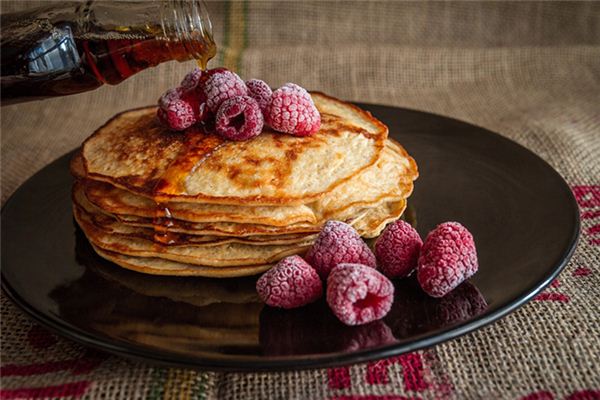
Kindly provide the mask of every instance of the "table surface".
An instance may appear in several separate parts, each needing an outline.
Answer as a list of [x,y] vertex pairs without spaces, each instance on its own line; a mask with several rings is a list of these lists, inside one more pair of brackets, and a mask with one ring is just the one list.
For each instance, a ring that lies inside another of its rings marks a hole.
[[[582,233],[579,246],[566,269],[551,286],[532,302],[493,325],[450,342],[399,357],[345,367],[280,373],[222,373],[158,367],[96,352],[60,338],[33,323],[2,294],[2,323],[1,398],[67,397],[156,398],[330,398],[343,399],[423,398],[600,399],[600,318],[597,301],[600,293],[600,88],[600,3],[471,3],[253,2],[209,3],[209,7],[220,52],[210,65],[226,65],[246,79],[259,77],[274,87],[290,81],[352,101],[386,104],[428,111],[460,119],[493,130],[531,149],[554,167],[571,186],[581,209]],[[123,109],[153,103],[166,88],[174,86],[195,63],[167,63],[137,75],[115,87],[103,87],[91,93],[1,108],[2,203],[32,174],[57,157],[80,144],[102,122]],[[22,2],[2,2],[2,13],[23,7]]]

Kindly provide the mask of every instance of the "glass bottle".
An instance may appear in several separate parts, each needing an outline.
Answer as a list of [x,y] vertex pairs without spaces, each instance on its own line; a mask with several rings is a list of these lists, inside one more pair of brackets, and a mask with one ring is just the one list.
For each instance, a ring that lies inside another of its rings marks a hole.
[[104,84],[116,85],[138,72],[170,60],[184,61],[196,59],[201,67],[205,69],[207,62],[216,54],[216,48],[212,35],[212,27],[204,0],[153,0],[149,1],[95,1],[59,3],[35,9],[0,16],[1,99],[3,105],[24,101],[78,93],[95,89]]

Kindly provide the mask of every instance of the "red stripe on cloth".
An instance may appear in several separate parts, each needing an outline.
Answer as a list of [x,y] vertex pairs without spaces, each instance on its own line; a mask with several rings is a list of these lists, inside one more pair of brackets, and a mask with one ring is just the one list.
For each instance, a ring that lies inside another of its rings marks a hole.
[[373,362],[369,362],[367,366],[366,374],[365,378],[367,383],[371,385],[385,384],[389,383],[388,366],[393,363],[398,361],[395,357],[394,359],[385,359]]
[[76,382],[59,385],[33,388],[24,388],[8,390],[0,390],[0,399],[21,399],[25,398],[29,399],[40,398],[80,397],[85,394],[91,383],[87,381],[79,381],[81,382]]
[[522,397],[521,396],[520,400],[553,400],[554,398],[553,394],[551,392],[547,391],[538,391]]
[[586,267],[579,267],[571,274],[574,276],[587,276],[591,274],[592,273],[591,269],[590,269]]
[[348,396],[338,396],[330,397],[330,400],[421,400],[417,397],[408,397],[397,395],[350,395]]
[[423,364],[421,355],[418,353],[408,353],[410,354],[405,354],[399,357],[403,370],[405,390],[410,391],[421,391],[427,389],[429,385],[425,380],[423,374]]
[[421,355],[418,353],[411,353],[374,362],[370,362],[367,366],[366,377],[366,382],[371,385],[386,384],[390,382],[388,367],[395,363],[399,363],[402,367],[404,385],[406,391],[422,391],[429,387],[423,376],[423,364]]
[[580,207],[593,207],[600,206],[600,185],[583,185],[581,186],[573,186],[572,190]]
[[587,229],[586,233],[589,235],[594,235],[598,233],[600,233],[600,224],[597,224]]
[[596,400],[600,399],[600,390],[596,390],[588,389],[587,390],[583,390],[575,392],[565,398],[565,400]]
[[593,238],[595,239],[590,239],[589,242],[590,245],[594,245],[595,246],[600,245],[600,238]]
[[536,296],[534,300],[539,301],[552,301],[561,302],[565,303],[570,301],[570,297],[566,295],[561,293],[542,293],[537,296]]
[[338,368],[329,368],[327,371],[328,381],[328,385],[330,389],[342,389],[347,388],[351,386],[351,379],[349,367],[340,367]]
[[24,365],[20,365],[10,364],[0,367],[0,376],[28,376],[56,372],[71,369],[79,362],[79,358],[75,360],[66,360]]
[[584,219],[591,219],[595,218],[600,217],[600,210],[595,210],[597,211],[586,211],[581,213],[581,218]]
[[560,285],[560,281],[557,279],[556,279],[552,281],[549,286],[555,288],[559,287]]

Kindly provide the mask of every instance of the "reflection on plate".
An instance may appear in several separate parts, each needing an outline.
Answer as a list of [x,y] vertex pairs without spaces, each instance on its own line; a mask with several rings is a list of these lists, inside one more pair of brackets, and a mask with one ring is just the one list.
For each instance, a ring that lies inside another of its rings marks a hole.
[[[215,279],[203,278],[167,277],[140,274],[119,267],[99,257],[80,230],[76,228],[76,260],[85,268],[82,277],[56,289],[49,295],[61,305],[60,313],[68,319],[75,319],[89,329],[129,342],[160,348],[167,345],[178,353],[202,355],[214,351],[229,354],[259,354],[271,356],[286,356],[355,351],[390,345],[401,339],[465,321],[483,312],[487,305],[484,298],[473,284],[466,282],[444,298],[434,299],[423,293],[414,277],[395,281],[396,293],[393,307],[385,319],[361,326],[349,327],[337,320],[323,299],[313,304],[293,310],[285,310],[264,306],[257,297],[255,289],[256,278]],[[85,293],[98,286],[104,287],[106,301],[99,304],[88,303]]]

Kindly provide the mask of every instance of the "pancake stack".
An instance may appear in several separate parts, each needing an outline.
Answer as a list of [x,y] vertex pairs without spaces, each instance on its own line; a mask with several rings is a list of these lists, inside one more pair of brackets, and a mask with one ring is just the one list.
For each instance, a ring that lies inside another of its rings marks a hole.
[[311,245],[323,224],[330,218],[350,223],[365,238],[375,238],[388,223],[401,217],[418,174],[416,163],[397,142],[388,139],[387,127],[368,113],[355,106],[319,93],[310,93],[323,119],[321,128],[314,136],[298,137],[274,132],[267,128],[256,138],[243,142],[228,141],[215,135],[189,130],[184,133],[171,132],[158,123],[155,106],[127,111],[114,117],[87,139],[71,162],[71,170],[76,179],[73,189],[73,209],[75,219],[98,254],[123,267],[145,273],[161,275],[188,275],[212,277],[231,277],[251,275],[265,271],[285,256],[303,253]]

